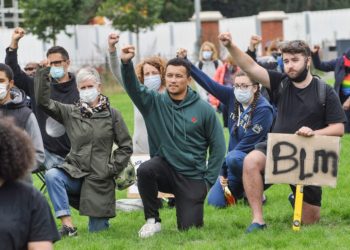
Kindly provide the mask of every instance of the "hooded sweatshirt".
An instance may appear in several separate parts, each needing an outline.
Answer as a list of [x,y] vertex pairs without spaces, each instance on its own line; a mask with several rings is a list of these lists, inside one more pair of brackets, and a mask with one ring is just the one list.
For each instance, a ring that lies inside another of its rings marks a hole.
[[[70,150],[70,142],[62,124],[59,123],[50,117],[43,111],[41,107],[36,105],[34,90],[34,78],[28,76],[23,72],[18,64],[17,49],[11,51],[7,47],[6,54],[5,63],[10,66],[13,71],[15,84],[18,88],[22,89],[31,99],[32,109],[38,121],[44,144],[44,148],[50,152],[60,156],[64,158]],[[79,99],[79,93],[76,84],[76,80],[73,74],[69,73],[70,80],[63,83],[59,83],[55,80],[52,80],[51,85],[51,99],[67,104],[75,104]]]
[[240,114],[237,133],[232,133],[235,126],[234,108],[235,102],[234,87],[224,86],[216,82],[192,64],[191,69],[191,75],[202,87],[216,98],[228,108],[228,127],[230,135],[228,151],[237,150],[248,153],[254,149],[255,144],[260,142],[266,140],[267,134],[270,130],[272,125],[274,115],[274,111],[272,107],[264,97],[260,95],[257,101],[251,123],[253,125],[249,128],[245,130],[245,126],[248,122],[250,118],[249,113],[251,109],[251,105],[244,110],[242,105],[240,103]]
[[[150,157],[159,156],[165,158],[170,165],[179,173],[191,179],[201,179],[206,181],[207,185],[211,186],[215,182],[224,159],[225,151],[225,142],[221,125],[214,111],[209,104],[200,99],[199,95],[190,88],[188,88],[186,97],[178,104],[174,103],[167,91],[163,93],[159,93],[148,89],[138,82],[137,78],[134,71],[133,65],[130,61],[128,64],[122,64],[122,75],[124,86],[128,94],[143,116],[145,121],[149,139],[150,153]],[[206,164],[207,154],[208,147],[209,151],[208,165]]]
[[37,120],[35,116],[32,112],[27,106],[26,96],[24,92],[13,86],[10,91],[11,97],[10,101],[0,106],[0,110],[5,116],[9,116],[13,117],[15,121],[17,126],[21,127],[22,129],[26,131],[31,138],[35,149],[36,155],[36,166],[34,166],[34,169],[44,162],[44,150],[42,137],[40,131]]

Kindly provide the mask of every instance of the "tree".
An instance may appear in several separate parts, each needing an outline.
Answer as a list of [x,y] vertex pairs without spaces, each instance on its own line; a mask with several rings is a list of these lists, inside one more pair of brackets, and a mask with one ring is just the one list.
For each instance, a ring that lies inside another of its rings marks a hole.
[[162,11],[160,15],[160,19],[165,22],[171,22],[188,21],[189,17],[190,19],[194,13],[194,6],[193,1],[185,0],[164,0],[164,3]]
[[88,24],[91,19],[95,17],[99,7],[105,0],[83,0],[81,1],[75,1],[77,5],[75,8],[77,11],[78,9],[78,13],[76,13],[76,18],[77,16],[76,23],[79,24]]
[[162,22],[159,18],[162,8],[163,8],[164,0],[139,0],[135,1],[125,0],[106,0],[100,7],[98,13],[100,15],[106,16],[108,18],[113,21],[113,26],[119,30],[124,31],[130,31],[136,33],[137,62],[140,58],[139,47],[139,32],[143,29],[147,28],[151,28],[157,23]]
[[38,36],[42,41],[47,42],[52,41],[56,46],[57,36],[63,30],[67,35],[71,35],[66,30],[66,25],[75,24],[77,20],[77,7],[83,0],[27,0],[25,1],[20,1],[20,6],[24,11],[23,15],[24,21],[24,26],[29,32]]

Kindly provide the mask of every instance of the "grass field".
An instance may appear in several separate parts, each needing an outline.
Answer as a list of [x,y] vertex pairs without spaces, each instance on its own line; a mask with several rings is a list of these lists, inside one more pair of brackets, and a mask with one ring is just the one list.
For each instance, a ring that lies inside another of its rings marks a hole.
[[[176,219],[175,210],[167,208],[161,209],[162,227],[162,232],[149,239],[139,239],[137,233],[144,222],[143,212],[118,212],[116,217],[110,220],[111,227],[108,231],[90,234],[87,230],[87,217],[79,216],[77,211],[73,211],[73,219],[79,231],[78,237],[63,239],[55,244],[55,249],[80,249],[84,250],[101,249],[224,249],[350,249],[350,187],[349,183],[350,173],[349,167],[350,163],[350,136],[343,136],[342,141],[341,155],[337,189],[324,188],[320,223],[312,226],[302,226],[301,232],[293,232],[291,226],[293,211],[287,199],[290,189],[288,185],[275,185],[265,192],[269,199],[264,207],[265,217],[268,229],[262,232],[246,235],[245,230],[250,223],[250,210],[248,206],[240,203],[236,206],[225,209],[215,209],[205,205],[205,225],[201,230],[193,229],[186,232],[177,232],[176,227]],[[112,106],[119,108],[122,113],[131,134],[133,131],[133,110],[131,102],[124,92],[110,96]],[[125,192],[118,192],[118,198],[125,198]],[[36,185],[40,184],[36,179]],[[56,224],[60,225],[59,219]]]

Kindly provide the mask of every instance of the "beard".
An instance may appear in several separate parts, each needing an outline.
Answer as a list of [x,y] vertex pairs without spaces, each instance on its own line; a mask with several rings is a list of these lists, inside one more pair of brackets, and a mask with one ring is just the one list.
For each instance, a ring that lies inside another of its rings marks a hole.
[[307,66],[307,61],[305,61],[305,64],[302,70],[299,71],[296,75],[297,76],[290,76],[290,73],[287,74],[290,80],[297,83],[303,82],[306,78],[309,70]]

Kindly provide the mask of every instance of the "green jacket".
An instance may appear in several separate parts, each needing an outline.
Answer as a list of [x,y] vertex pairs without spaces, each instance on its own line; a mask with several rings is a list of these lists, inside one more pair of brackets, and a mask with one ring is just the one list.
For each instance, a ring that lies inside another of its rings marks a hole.
[[[117,169],[126,167],[132,153],[132,141],[127,128],[120,113],[117,111],[117,120],[114,125],[118,133],[114,135],[111,115],[109,110],[107,110],[93,114],[91,118],[82,118],[79,107],[69,104],[64,104],[50,99],[50,81],[48,80],[49,68],[39,69],[35,78],[35,89],[36,99],[38,103],[48,115],[64,125],[68,136],[71,142],[71,148],[69,154],[66,156],[64,164],[58,167],[64,169],[72,178],[84,178],[81,190],[79,210],[81,215],[97,217],[115,217],[115,182],[113,177],[117,174]],[[114,142],[119,146],[113,153],[116,160],[115,167],[112,163],[110,159],[113,143]]]
[[[225,156],[225,143],[222,126],[216,116],[214,109],[207,103],[199,98],[198,94],[188,87],[187,97],[178,105],[172,101],[167,91],[161,94],[157,92],[149,90],[137,80],[132,63],[121,65],[123,83],[124,87],[130,97],[142,114],[144,118],[148,133],[150,150],[151,157],[158,156],[165,158],[172,167],[178,172],[191,179],[204,179],[209,186],[213,185],[217,178]],[[209,147],[209,154],[208,163],[206,165],[207,153]]]

